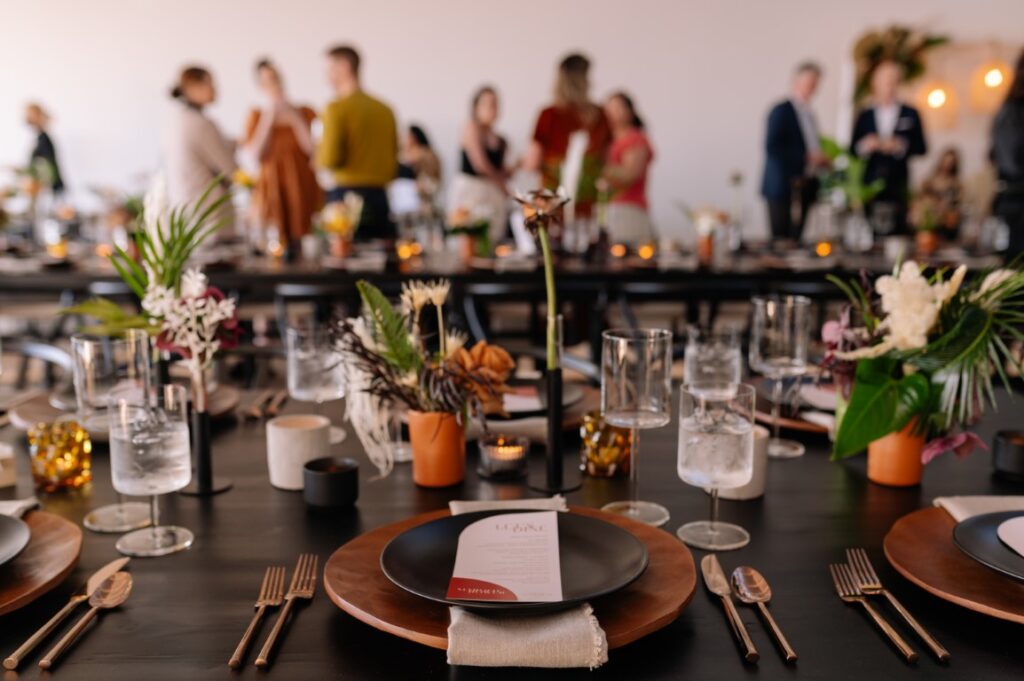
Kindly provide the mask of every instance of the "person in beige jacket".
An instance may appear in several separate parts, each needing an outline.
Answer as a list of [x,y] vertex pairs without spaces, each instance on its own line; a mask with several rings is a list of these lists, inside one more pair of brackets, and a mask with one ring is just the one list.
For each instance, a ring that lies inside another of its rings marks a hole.
[[[203,67],[189,66],[181,72],[177,84],[170,93],[177,102],[168,122],[163,141],[163,155],[169,204],[175,207],[194,203],[217,176],[221,178],[220,187],[214,191],[213,198],[230,191],[232,176],[237,167],[235,159],[235,144],[223,136],[217,126],[204,112],[204,108],[216,100],[216,91],[212,74]],[[225,221],[217,236],[222,239],[234,234],[234,212],[229,200],[224,204],[219,217]]]

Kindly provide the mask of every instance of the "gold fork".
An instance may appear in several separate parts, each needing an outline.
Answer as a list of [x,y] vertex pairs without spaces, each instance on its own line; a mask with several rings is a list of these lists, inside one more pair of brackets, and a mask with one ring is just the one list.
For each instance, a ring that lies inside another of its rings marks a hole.
[[280,606],[284,597],[285,567],[268,567],[265,572],[257,600],[254,606],[255,612],[248,627],[228,663],[230,668],[235,669],[241,666],[243,658],[258,627],[267,609]]
[[950,653],[935,639],[922,626],[896,598],[891,592],[884,588],[867,555],[866,551],[861,548],[847,549],[847,558],[860,589],[866,595],[883,595],[905,621],[925,643],[940,661],[945,662],[951,658]]
[[862,594],[854,579],[850,567],[845,564],[830,564],[829,568],[838,596],[846,603],[859,603],[868,613],[880,629],[888,636],[890,640],[899,650],[908,662],[916,662],[918,655],[890,624],[875,609]]
[[277,639],[285,624],[296,600],[311,600],[316,586],[317,576],[318,557],[313,554],[301,554],[298,559],[288,591],[284,598],[284,605],[264,645],[255,662],[256,666],[262,668],[269,666],[269,659]]

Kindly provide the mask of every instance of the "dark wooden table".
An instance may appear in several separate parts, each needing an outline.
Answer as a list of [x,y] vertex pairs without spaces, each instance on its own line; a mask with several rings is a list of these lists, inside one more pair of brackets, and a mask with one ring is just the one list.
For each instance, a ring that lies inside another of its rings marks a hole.
[[[886,565],[879,546],[892,521],[944,494],[1021,493],[1024,489],[992,479],[987,454],[960,461],[947,457],[930,465],[921,488],[889,489],[866,483],[862,458],[838,465],[828,462],[825,441],[807,440],[809,453],[801,459],[770,463],[767,495],[758,501],[722,503],[723,518],[741,523],[754,537],[748,548],[720,555],[726,570],[746,563],[760,568],[774,588],[773,612],[801,657],[795,668],[783,665],[753,609],[740,609],[763,656],[759,666],[742,664],[718,602],[700,586],[691,604],[675,623],[648,638],[611,653],[610,662],[597,672],[464,668],[449,668],[442,653],[376,631],[337,609],[321,591],[295,618],[269,672],[259,672],[250,664],[235,674],[225,664],[247,623],[264,568],[275,563],[292,567],[297,553],[313,550],[325,560],[334,549],[366,530],[445,505],[454,498],[513,498],[530,494],[525,487],[480,482],[471,466],[463,486],[437,492],[414,487],[408,464],[400,464],[388,479],[376,480],[353,435],[337,449],[361,459],[361,497],[355,510],[320,513],[307,509],[300,494],[275,490],[267,481],[263,423],[223,425],[215,434],[216,472],[234,478],[234,490],[206,501],[172,495],[163,501],[164,520],[192,528],[197,540],[190,550],[169,557],[133,560],[134,593],[122,610],[105,615],[51,676],[79,681],[148,680],[183,681],[238,678],[317,679],[733,679],[756,676],[765,679],[1003,679],[1019,677],[1024,668],[1021,626],[985,617],[936,599],[902,579]],[[952,653],[952,664],[942,667],[906,632],[922,657],[914,667],[902,662],[859,610],[841,604],[835,595],[825,565],[840,560],[845,546],[866,546],[886,583]],[[677,479],[675,425],[644,433],[641,496],[664,503],[673,514],[666,531],[707,514],[707,496]],[[114,536],[87,533],[80,564],[66,584],[24,609],[0,618],[0,653],[7,654],[52,614],[91,571],[115,557]],[[87,493],[44,497],[44,507],[79,522],[89,508],[113,500],[106,452],[102,448],[94,456],[96,479]],[[569,501],[595,507],[625,495],[625,483],[589,479]],[[1018,424],[1021,398],[987,419],[980,433],[988,442],[996,427]],[[0,491],[3,499],[33,493],[26,460],[21,457],[18,489]],[[37,652],[18,675],[8,673],[4,678],[39,678]],[[7,428],[2,438],[22,442],[20,435]],[[305,405],[290,403],[287,411],[305,410]]]

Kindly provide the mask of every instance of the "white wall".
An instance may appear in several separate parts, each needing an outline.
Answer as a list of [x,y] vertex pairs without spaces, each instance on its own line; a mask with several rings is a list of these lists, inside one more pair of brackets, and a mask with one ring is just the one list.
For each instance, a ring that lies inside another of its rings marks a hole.
[[0,38],[0,164],[23,163],[30,137],[21,122],[21,104],[31,98],[44,102],[55,115],[54,130],[69,183],[78,188],[95,183],[127,184],[156,165],[160,121],[167,106],[167,91],[180,65],[191,60],[209,64],[218,79],[221,100],[210,111],[229,134],[239,135],[246,111],[257,100],[250,69],[257,56],[270,55],[282,68],[293,98],[320,106],[329,98],[323,77],[322,51],[330,44],[351,41],[363,51],[365,87],[393,104],[403,122],[421,122],[432,136],[450,173],[456,162],[456,139],[472,89],[484,82],[496,83],[504,99],[501,126],[519,153],[529,135],[537,111],[548,99],[555,62],[568,50],[580,49],[593,57],[594,92],[598,97],[620,87],[631,91],[648,123],[658,154],[651,181],[656,221],[665,233],[683,233],[683,222],[674,202],[732,204],[727,177],[735,169],[745,174],[748,211],[759,229],[763,229],[763,210],[757,196],[762,158],[763,117],[769,105],[785,92],[791,67],[802,58],[818,59],[826,71],[818,102],[819,118],[825,133],[834,133],[840,110],[839,74],[854,39],[866,29],[901,21],[969,41],[1021,41],[1024,7],[1022,0],[859,0],[844,2],[813,0],[617,0],[520,0],[500,3],[489,0],[293,0],[284,3],[267,0],[10,0],[3,2]]

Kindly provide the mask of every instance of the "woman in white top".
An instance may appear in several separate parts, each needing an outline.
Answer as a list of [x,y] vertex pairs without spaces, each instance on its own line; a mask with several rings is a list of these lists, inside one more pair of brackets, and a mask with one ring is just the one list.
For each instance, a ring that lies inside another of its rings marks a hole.
[[[223,136],[214,122],[204,114],[204,108],[216,100],[216,91],[212,75],[203,67],[191,66],[184,69],[171,93],[176,102],[163,139],[163,151],[169,204],[174,207],[192,204],[199,198],[214,178],[221,177],[220,187],[213,192],[212,199],[229,192],[233,173],[237,167],[235,160],[235,144]],[[222,237],[233,233],[234,215],[230,200],[224,204],[219,216],[225,223],[218,234]]]

